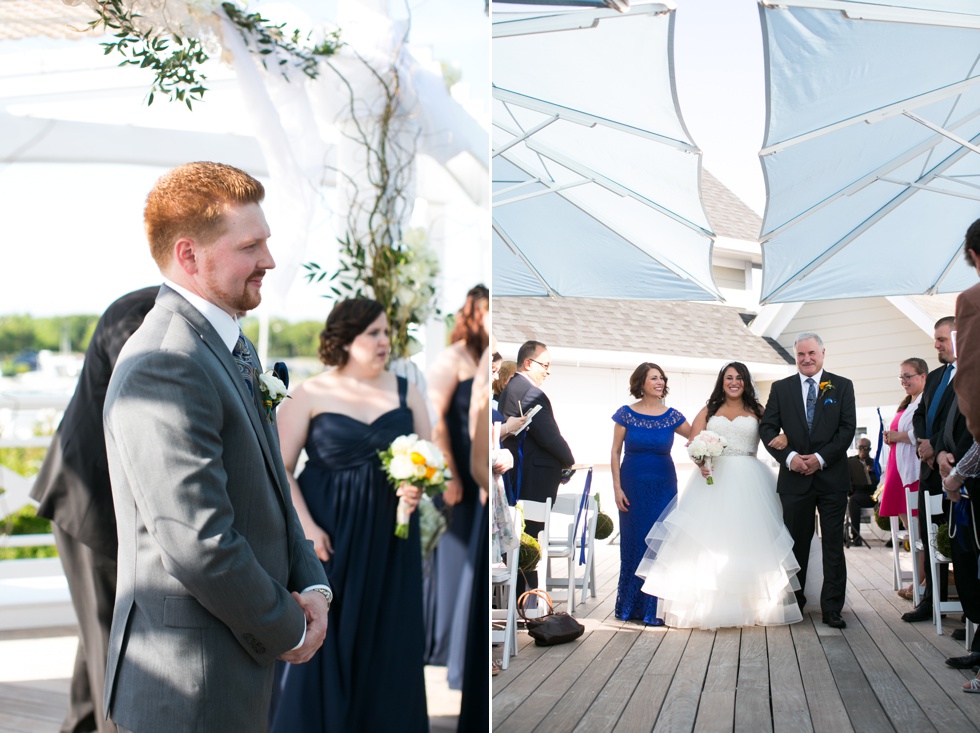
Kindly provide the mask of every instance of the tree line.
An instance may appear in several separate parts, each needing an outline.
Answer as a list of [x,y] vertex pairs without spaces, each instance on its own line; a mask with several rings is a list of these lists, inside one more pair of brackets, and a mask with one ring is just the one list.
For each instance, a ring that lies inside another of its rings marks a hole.
[[[82,353],[86,350],[99,317],[93,314],[46,317],[36,317],[18,314],[0,316],[0,358],[4,374],[12,374],[29,368],[23,360],[15,362],[16,357],[43,350],[60,351],[64,344],[70,352]],[[319,341],[319,334],[323,326],[322,321],[309,321],[291,322],[284,319],[271,319],[269,330],[269,355],[277,357],[316,357]],[[255,317],[246,317],[243,322],[243,329],[248,337],[254,341],[258,340],[259,324]]]

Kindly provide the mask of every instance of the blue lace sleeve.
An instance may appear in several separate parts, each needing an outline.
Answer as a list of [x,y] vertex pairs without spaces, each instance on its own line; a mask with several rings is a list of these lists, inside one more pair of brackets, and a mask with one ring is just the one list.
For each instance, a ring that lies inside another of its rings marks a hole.
[[627,409],[625,406],[621,406],[612,416],[612,420],[618,424],[625,427],[627,425],[628,415]]
[[684,415],[674,408],[670,408],[668,417],[671,419],[671,426],[676,427],[684,423],[686,419]]

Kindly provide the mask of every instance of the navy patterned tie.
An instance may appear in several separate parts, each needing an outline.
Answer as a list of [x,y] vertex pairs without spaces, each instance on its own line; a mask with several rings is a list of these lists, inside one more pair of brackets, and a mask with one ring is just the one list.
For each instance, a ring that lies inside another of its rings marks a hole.
[[242,331],[240,331],[238,339],[232,352],[233,356],[248,390],[251,395],[254,399],[253,370],[250,349]]
[[808,386],[806,401],[806,419],[808,427],[808,431],[811,431],[814,417],[814,410],[816,398],[816,389],[814,380],[812,378],[808,378],[804,381]]

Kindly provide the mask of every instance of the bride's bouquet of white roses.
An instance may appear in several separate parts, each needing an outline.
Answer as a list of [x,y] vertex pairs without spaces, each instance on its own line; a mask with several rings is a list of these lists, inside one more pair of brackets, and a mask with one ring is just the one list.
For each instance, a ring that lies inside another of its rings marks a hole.
[[688,447],[689,456],[699,465],[707,465],[709,472],[705,482],[710,485],[714,483],[713,478],[710,474],[713,458],[720,456],[727,444],[727,440],[713,431],[703,430],[693,438]]
[[[379,456],[389,480],[397,489],[403,484],[408,484],[423,490],[426,495],[432,496],[443,492],[451,475],[442,452],[431,442],[419,439],[415,433],[397,437],[385,451],[379,451]],[[396,515],[395,536],[407,540],[409,528],[409,513],[405,498],[400,498]]]

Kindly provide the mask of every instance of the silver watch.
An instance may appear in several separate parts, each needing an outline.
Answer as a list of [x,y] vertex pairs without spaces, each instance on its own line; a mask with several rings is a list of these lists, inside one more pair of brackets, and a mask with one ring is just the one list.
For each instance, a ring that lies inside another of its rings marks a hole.
[[311,590],[322,594],[326,601],[328,610],[332,602],[334,596],[331,588],[322,586],[311,588]]

